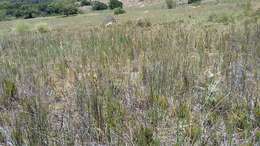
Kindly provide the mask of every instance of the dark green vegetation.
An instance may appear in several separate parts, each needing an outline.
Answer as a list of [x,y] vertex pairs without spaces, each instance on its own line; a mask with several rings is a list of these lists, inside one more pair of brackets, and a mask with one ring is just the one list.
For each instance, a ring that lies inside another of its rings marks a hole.
[[168,9],[170,9],[174,8],[175,5],[175,1],[171,0],[165,0],[165,2],[167,6]]
[[[0,21],[3,20],[8,20],[16,18],[21,18],[28,19],[38,17],[57,15],[66,15],[64,16],[74,15],[79,13],[79,6],[88,6],[88,5],[92,6],[93,11],[94,10],[103,10],[108,9],[108,5],[105,3],[99,1],[79,0],[12,0],[14,1],[8,0],[3,0],[5,1],[0,1]],[[109,3],[109,8],[112,9],[120,7],[121,8],[123,7],[123,3],[117,0],[111,0]]]
[[91,1],[89,0],[82,0],[80,2],[82,7],[83,6],[87,6],[91,5]]
[[202,1],[200,0],[188,0],[189,5],[190,4]]
[[119,8],[123,8],[123,3],[117,0],[110,0],[109,3],[109,8],[112,9]]
[[114,9],[114,14],[117,15],[126,13],[127,12],[123,9],[119,7]]
[[[65,27],[48,30],[48,25],[41,24],[36,31],[29,31],[30,26],[20,23],[15,30],[0,37],[0,145],[12,144],[18,146],[26,145],[31,146],[40,146],[109,145],[132,145],[143,146],[174,145],[259,145],[260,133],[259,129],[260,111],[260,21],[259,10],[248,7],[242,3],[235,3],[234,8],[243,10],[241,16],[235,17],[223,8],[220,12],[226,11],[225,15],[216,11],[201,21],[182,15],[183,19],[165,23],[156,23],[146,18],[135,20],[128,20],[127,23],[115,24],[109,27],[99,26],[87,27],[83,25],[73,29]],[[233,16],[230,21],[228,16]],[[189,9],[194,12],[194,8]]]
[[76,14],[78,13],[78,9],[76,5],[74,0],[58,0],[56,1],[50,0],[5,0],[0,2],[0,20],[6,20],[14,18],[23,18],[27,19],[41,16],[60,15],[71,15]]
[[103,10],[108,9],[108,5],[104,3],[97,1],[93,1],[92,3],[91,1],[92,9],[95,10]]
[[[80,6],[91,6],[93,11],[94,10],[104,10],[109,8],[112,9],[119,8],[123,8],[123,4],[121,1],[117,0],[109,0],[107,4],[98,0],[4,0],[0,1],[0,21],[7,20],[11,20],[17,18],[21,18],[28,19],[38,17],[40,17],[58,15],[64,15],[66,16],[78,14],[80,12],[79,9]],[[166,0],[167,7],[170,9],[174,8],[176,4],[175,5],[176,1],[172,0]],[[121,14],[123,13],[123,9],[119,9],[115,11],[115,14]],[[197,2],[201,0],[189,0],[189,4],[195,3]]]

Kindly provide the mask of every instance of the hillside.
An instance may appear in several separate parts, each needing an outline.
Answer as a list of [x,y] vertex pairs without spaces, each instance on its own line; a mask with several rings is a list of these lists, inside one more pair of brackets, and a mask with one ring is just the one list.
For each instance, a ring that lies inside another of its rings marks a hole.
[[[25,19],[21,17],[0,21],[0,145],[8,146],[138,146],[207,145],[211,146],[260,145],[260,0],[205,0],[190,4],[169,6],[163,1],[146,1],[142,2],[125,0],[123,9],[125,13],[115,14],[116,9],[93,10],[93,5],[78,5],[68,2],[77,8],[84,8],[80,13],[67,16],[63,13],[51,15],[39,15],[35,18]],[[18,8],[22,8],[26,5],[22,4]]]

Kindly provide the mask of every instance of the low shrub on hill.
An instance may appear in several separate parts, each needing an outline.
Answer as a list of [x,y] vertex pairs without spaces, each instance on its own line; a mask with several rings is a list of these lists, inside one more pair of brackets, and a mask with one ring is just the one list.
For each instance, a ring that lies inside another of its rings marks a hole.
[[188,0],[188,4],[197,3],[195,2],[200,2],[202,0]]
[[81,0],[80,3],[81,1],[81,6],[87,6],[91,5],[91,2],[88,0]]
[[109,4],[109,8],[112,9],[119,8],[123,8],[123,3],[121,1],[117,0],[110,0]]
[[0,21],[5,20],[5,11],[0,11]]
[[11,1],[0,2],[0,20],[2,20],[10,18],[22,18],[26,19],[38,17],[42,16],[59,15],[64,15],[68,16],[69,15],[73,15],[78,13],[78,8],[75,4],[75,1],[71,0],[65,0],[63,1],[47,1],[31,2],[25,1],[27,2],[21,1],[17,1],[9,2]]
[[63,14],[66,16],[78,14],[79,11],[77,7],[73,5],[70,5],[63,8]]
[[136,24],[137,26],[142,27],[150,27],[152,25],[150,20],[145,18],[138,18]]
[[40,23],[36,25],[36,31],[40,33],[46,33],[50,31],[49,25],[46,23]]
[[114,14],[117,15],[126,13],[126,11],[124,9],[120,8],[115,8],[114,10]]
[[20,34],[25,33],[30,31],[30,25],[27,23],[22,22],[18,22],[15,26],[15,30],[14,28],[15,33],[16,33]]
[[167,8],[170,9],[174,8],[175,2],[172,0],[165,0]]
[[91,4],[92,6],[92,10],[104,10],[108,8],[107,4],[97,1],[93,1]]
[[235,21],[235,19],[232,15],[224,14],[226,13],[222,14],[214,14],[214,13],[210,15],[208,19],[209,22],[217,23],[221,23],[225,25],[232,23],[236,22]]

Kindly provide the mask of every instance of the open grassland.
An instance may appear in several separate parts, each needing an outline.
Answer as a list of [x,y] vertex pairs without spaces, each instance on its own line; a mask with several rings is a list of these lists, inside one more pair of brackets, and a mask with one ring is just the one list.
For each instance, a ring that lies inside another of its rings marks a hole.
[[[136,19],[143,18],[149,19],[153,24],[157,24],[171,22],[180,20],[181,21],[185,21],[188,23],[209,23],[210,16],[218,15],[221,17],[228,17],[226,21],[240,21],[245,18],[244,16],[245,0],[237,0],[235,3],[229,0],[225,0],[228,2],[215,3],[217,2],[210,2],[199,5],[181,6],[174,9],[166,9],[164,1],[156,5],[149,5],[145,7],[125,7],[127,13],[122,15],[116,16],[117,22],[119,24],[124,24],[130,21],[135,21]],[[0,22],[0,36],[6,35],[6,33],[15,32],[14,30],[19,23],[26,23],[29,27],[32,32],[37,24],[46,23],[48,24],[50,28],[60,30],[64,32],[70,30],[74,31],[75,30],[84,29],[88,27],[98,26],[103,25],[104,21],[107,16],[113,15],[113,11],[110,10],[100,11],[101,12],[93,11],[87,11],[83,14],[74,16],[66,17],[62,16],[44,17],[26,20],[17,20]],[[252,9],[256,10],[260,8],[260,3],[254,0],[252,3]]]
[[[221,3],[217,5],[211,3],[202,4],[198,7],[184,7],[171,10],[164,10],[157,6],[137,9],[129,8],[128,13],[120,16],[117,23],[107,28],[101,25],[104,17],[111,12],[90,13],[68,18],[40,18],[24,21],[34,27],[38,22],[47,23],[52,31],[34,31],[33,27],[27,27],[16,28],[17,21],[1,22],[0,26],[6,26],[0,31],[4,34],[0,38],[0,142],[4,145],[54,146],[95,145],[135,145],[139,146],[178,145],[259,145],[260,137],[260,40],[260,21],[259,13],[255,7],[259,2],[253,0],[254,5],[247,10],[242,2],[235,2]],[[135,22],[136,18],[147,15],[151,24],[147,25]]]

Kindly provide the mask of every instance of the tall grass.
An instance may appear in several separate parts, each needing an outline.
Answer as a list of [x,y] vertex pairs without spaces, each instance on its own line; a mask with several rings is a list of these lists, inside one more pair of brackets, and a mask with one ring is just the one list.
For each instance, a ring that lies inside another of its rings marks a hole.
[[256,134],[259,128],[259,91],[260,27],[259,21],[250,18],[247,22],[224,25],[214,25],[188,24],[181,21],[147,27],[141,27],[130,25],[105,28],[99,27],[83,30],[70,31],[63,33],[56,31],[41,33],[32,32],[6,35],[0,41],[0,92],[1,104],[0,125],[6,132],[2,141],[5,145],[9,142],[15,145],[83,145],[99,144],[120,145],[169,145],[173,144],[220,145],[257,144]]

